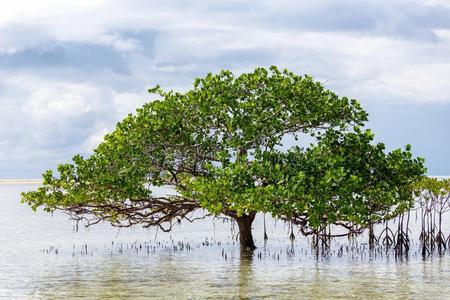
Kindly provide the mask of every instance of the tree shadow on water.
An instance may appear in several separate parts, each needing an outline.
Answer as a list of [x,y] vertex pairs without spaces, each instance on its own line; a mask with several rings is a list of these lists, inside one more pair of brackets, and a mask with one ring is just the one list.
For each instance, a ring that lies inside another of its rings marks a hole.
[[253,261],[254,251],[244,251],[240,253],[239,272],[238,276],[239,296],[240,299],[248,299],[251,291],[252,283],[254,274],[253,269]]

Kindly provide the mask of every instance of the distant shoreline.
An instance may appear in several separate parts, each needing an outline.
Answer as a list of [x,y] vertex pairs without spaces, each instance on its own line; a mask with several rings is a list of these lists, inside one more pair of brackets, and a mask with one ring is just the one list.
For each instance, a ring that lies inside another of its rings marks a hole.
[[5,185],[24,184],[41,184],[42,182],[42,180],[38,179],[0,179],[0,185]]

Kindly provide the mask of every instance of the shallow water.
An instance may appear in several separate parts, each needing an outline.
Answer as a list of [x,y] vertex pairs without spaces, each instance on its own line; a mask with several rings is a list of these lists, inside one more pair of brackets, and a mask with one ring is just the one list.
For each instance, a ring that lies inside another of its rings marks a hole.
[[[384,299],[450,299],[450,254],[436,255],[424,260],[416,249],[402,259],[381,252],[371,255],[366,251],[361,251],[365,246],[363,239],[353,244],[354,249],[339,257],[333,249],[326,257],[316,258],[306,238],[298,237],[292,245],[288,239],[289,228],[284,224],[267,218],[269,240],[265,246],[262,237],[262,217],[258,216],[254,226],[254,234],[258,248],[252,257],[240,257],[238,245],[233,244],[235,234],[230,223],[219,220],[204,220],[193,223],[183,223],[170,234],[139,228],[117,230],[106,224],[100,224],[88,229],[81,227],[78,232],[74,232],[74,223],[62,214],[33,213],[26,205],[20,204],[20,191],[36,188],[31,185],[2,185],[0,189],[0,201],[2,205],[0,216],[0,297],[8,298],[57,299],[81,297],[92,299],[122,299],[157,298],[202,299],[214,298],[235,299],[245,298],[256,299],[266,298],[289,299]],[[349,245],[345,239],[337,242]]]

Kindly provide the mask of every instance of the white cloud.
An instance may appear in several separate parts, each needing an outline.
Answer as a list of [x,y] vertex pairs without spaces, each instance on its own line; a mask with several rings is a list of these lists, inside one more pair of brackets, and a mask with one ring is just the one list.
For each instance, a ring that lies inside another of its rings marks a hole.
[[[235,56],[239,67],[236,71],[247,71],[258,65],[275,64],[292,69],[300,73],[308,73],[323,81],[327,81],[327,86],[338,91],[339,94],[351,96],[367,102],[425,103],[450,102],[450,90],[448,81],[450,69],[450,59],[446,53],[450,53],[450,39],[446,30],[436,31],[441,41],[430,43],[384,37],[341,32],[299,31],[288,30],[282,31],[272,31],[250,28],[238,30],[221,30],[212,35],[200,32],[183,31],[178,39],[169,36],[161,39],[156,48],[155,56],[158,61],[165,62],[165,70],[173,71],[180,70],[187,66],[192,68],[192,62],[210,60],[220,60],[222,54],[230,51],[251,51],[256,56],[253,64],[240,63],[239,53]],[[261,53],[269,53],[273,56],[269,62],[257,57]],[[183,49],[181,54],[178,49]]]
[[53,86],[46,86],[37,88],[31,92],[29,99],[22,108],[28,115],[31,118],[42,121],[48,120],[63,119],[69,117],[74,117],[85,114],[88,112],[93,110],[92,104],[100,100],[96,90],[91,87],[87,87],[79,84],[64,83],[62,84],[53,84]]
[[450,6],[448,0],[398,0],[389,2],[348,0],[342,1],[199,1],[145,1],[141,0],[119,1],[94,0],[84,1],[32,1],[2,1],[0,13],[0,109],[0,151],[2,163],[46,160],[52,166],[57,158],[68,157],[79,151],[89,152],[118,121],[151,98],[146,95],[145,89],[159,83],[165,88],[184,90],[190,87],[194,78],[224,68],[239,72],[248,71],[257,66],[278,65],[299,73],[310,73],[339,94],[359,99],[366,103],[431,104],[450,103],[450,89],[448,81],[450,74],[450,21],[448,17]]
[[104,140],[104,136],[109,132],[110,132],[110,129],[106,128],[101,128],[103,129],[98,130],[89,136],[85,141],[82,146],[83,152],[88,153],[92,153],[93,149],[94,149]]
[[145,103],[145,96],[129,92],[123,93],[111,91],[109,87],[96,85],[85,82],[76,83],[62,80],[51,80],[29,76],[18,76],[9,77],[5,82],[8,89],[14,88],[20,90],[22,94],[27,96],[16,100],[7,97],[0,97],[0,118],[2,122],[0,129],[0,165],[15,167],[19,165],[35,166],[41,164],[41,168],[54,166],[58,162],[66,161],[75,153],[79,152],[89,154],[101,142],[104,135],[113,129],[116,123],[128,113]]
[[64,1],[54,0],[42,0],[38,1],[20,0],[13,1],[1,1],[0,21],[0,25],[11,23],[26,22],[31,22],[39,20],[43,20],[57,17],[63,15],[69,15],[71,12],[75,14],[80,13],[97,8],[100,8],[106,1],[92,0]]
[[144,93],[136,93],[126,92],[124,93],[114,93],[112,100],[114,106],[117,113],[117,117],[123,118],[125,116],[129,113],[133,113],[136,109],[144,104],[149,101],[148,97],[144,97]]
[[100,37],[99,41],[104,45],[111,46],[117,50],[126,51],[134,50],[138,47],[139,43],[140,42],[135,39],[125,39],[121,38],[116,34],[105,34],[101,36]]

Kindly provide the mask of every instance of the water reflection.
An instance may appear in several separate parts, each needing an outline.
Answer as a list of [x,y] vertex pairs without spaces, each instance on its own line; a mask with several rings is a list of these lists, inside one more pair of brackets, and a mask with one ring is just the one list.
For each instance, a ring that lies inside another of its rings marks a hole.
[[[310,247],[310,240],[297,236],[296,241],[290,241],[288,228],[273,225],[271,219],[266,219],[269,240],[264,242],[262,218],[255,223],[256,244],[260,247],[254,252],[241,255],[239,246],[233,244],[229,223],[216,222],[216,224],[205,222],[183,225],[167,236],[159,232],[157,245],[154,241],[155,232],[137,228],[118,232],[105,225],[97,226],[88,231],[73,232],[71,223],[64,214],[52,216],[42,213],[33,213],[26,207],[19,204],[19,193],[24,187],[3,188],[0,198],[4,207],[0,212],[0,298],[29,298],[66,299],[79,297],[102,299],[170,298],[187,299],[251,299],[270,298],[285,299],[300,298],[305,299],[394,298],[421,299],[425,295],[430,299],[446,299],[450,293],[450,257],[448,253],[423,260],[419,250],[413,250],[407,257],[386,256],[385,252],[346,252],[340,257],[336,249],[332,249],[327,256],[316,258]],[[173,251],[179,240],[190,244],[191,250]],[[152,251],[138,250],[132,246],[137,244],[152,245]],[[58,255],[54,252],[40,252],[50,246],[59,249]],[[88,244],[88,255],[80,255],[81,246]],[[361,250],[365,247],[354,240],[351,246]],[[210,243],[206,247],[201,243],[207,239]],[[118,251],[122,244],[124,251]]]
[[252,266],[254,257],[254,253],[248,251],[246,252],[241,252],[240,260],[239,263],[238,280],[239,294],[239,298],[244,299],[250,294],[250,290],[253,285],[253,268]]

